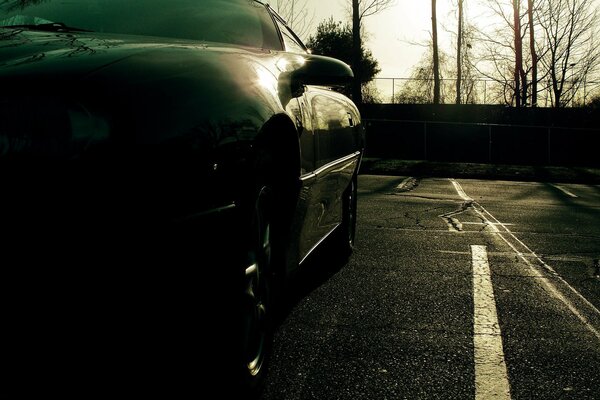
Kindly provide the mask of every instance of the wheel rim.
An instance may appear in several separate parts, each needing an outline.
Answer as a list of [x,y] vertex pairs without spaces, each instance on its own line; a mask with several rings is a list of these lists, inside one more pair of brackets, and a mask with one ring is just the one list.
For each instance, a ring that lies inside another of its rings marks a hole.
[[253,227],[253,233],[256,237],[252,241],[252,248],[249,253],[249,265],[246,269],[246,296],[248,300],[245,360],[248,372],[252,376],[258,375],[262,368],[266,352],[268,328],[268,321],[269,285],[268,272],[270,268],[271,254],[271,230],[266,211],[266,202],[267,196],[266,189],[262,189],[257,199]]

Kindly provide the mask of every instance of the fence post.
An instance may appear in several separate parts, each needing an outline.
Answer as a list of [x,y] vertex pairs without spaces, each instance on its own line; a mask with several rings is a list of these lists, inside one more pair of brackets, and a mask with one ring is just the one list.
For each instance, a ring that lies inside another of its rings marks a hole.
[[392,96],[391,103],[394,104],[395,104],[395,78],[393,78],[392,81]]
[[484,104],[487,104],[487,81],[484,80]]
[[552,128],[548,127],[547,136],[547,165],[550,166],[551,164],[551,129]]
[[425,121],[423,122],[424,126],[424,158],[426,162],[428,158],[427,145],[427,122]]
[[488,125],[488,134],[489,138],[488,151],[488,163],[492,164],[492,126],[490,125]]

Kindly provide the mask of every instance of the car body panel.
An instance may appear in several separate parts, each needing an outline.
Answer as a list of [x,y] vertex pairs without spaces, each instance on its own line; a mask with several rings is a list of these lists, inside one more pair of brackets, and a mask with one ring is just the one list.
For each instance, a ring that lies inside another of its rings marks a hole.
[[[240,185],[242,165],[228,165],[233,157],[238,162],[252,151],[251,144],[267,121],[277,115],[284,114],[296,126],[301,152],[301,180],[306,186],[303,190],[312,191],[307,202],[299,202],[299,214],[305,215],[298,253],[291,258],[302,260],[308,253],[340,220],[339,188],[348,182],[346,167],[341,174],[335,162],[360,149],[362,145],[360,120],[357,110],[342,96],[326,88],[308,87],[300,98],[292,98],[289,87],[282,86],[281,62],[289,58],[289,54],[204,43],[199,45],[180,40],[174,43],[135,37],[119,38],[109,34],[79,34],[74,39],[72,35],[38,32],[21,32],[4,40],[0,69],[4,97],[14,103],[21,96],[31,97],[30,93],[44,93],[43,101],[50,102],[48,96],[67,104],[75,103],[96,114],[112,116],[111,129],[129,137],[123,145],[135,146],[136,157],[140,159],[150,157],[159,145],[163,155],[170,154],[178,161],[168,168],[182,179],[206,179],[206,175],[217,176],[220,168],[226,173],[218,179],[226,179],[211,190],[217,198],[207,201],[205,191],[190,190],[178,195],[188,200],[174,209],[162,210],[175,219],[202,214],[205,210],[193,206],[219,209],[237,201],[233,187]],[[7,155],[16,150],[8,144],[31,140],[3,137],[1,154]],[[186,159],[180,151],[184,148],[191,152],[185,156],[204,160],[202,165],[193,164],[198,170],[190,171],[191,165],[181,165]],[[178,181],[154,186],[159,190],[174,190]],[[13,113],[10,117],[18,125],[19,116]],[[162,112],[164,104],[169,104],[169,114]],[[151,190],[149,197],[158,197]],[[351,169],[356,171],[356,162]]]
[[[267,48],[177,38],[61,29],[54,31],[25,28],[0,28],[0,180],[4,188],[0,204],[3,229],[11,233],[2,242],[16,271],[30,272],[21,266],[34,264],[39,281],[35,293],[74,293],[71,282],[96,288],[58,304],[66,319],[83,314],[79,300],[87,295],[95,301],[123,302],[132,307],[119,322],[136,332],[136,313],[141,313],[150,331],[163,332],[154,322],[154,313],[184,330],[187,340],[201,332],[193,323],[197,304],[210,304],[204,312],[220,322],[212,324],[216,336],[240,330],[231,312],[221,313],[215,310],[242,293],[236,292],[245,276],[254,193],[262,179],[277,190],[277,208],[282,242],[284,275],[293,274],[322,242],[342,224],[344,195],[358,172],[364,146],[364,130],[357,107],[345,96],[330,88],[352,79],[350,67],[339,61],[300,52],[283,52],[284,43]],[[144,360],[147,339],[129,338]],[[274,31],[282,21],[268,6],[257,2],[272,17]],[[198,293],[217,293],[218,301],[198,297]],[[127,289],[140,295],[133,302],[128,297]],[[174,295],[173,302],[165,298],[165,290]],[[40,7],[52,7],[52,2],[42,2]],[[60,265],[56,271],[47,265]]]

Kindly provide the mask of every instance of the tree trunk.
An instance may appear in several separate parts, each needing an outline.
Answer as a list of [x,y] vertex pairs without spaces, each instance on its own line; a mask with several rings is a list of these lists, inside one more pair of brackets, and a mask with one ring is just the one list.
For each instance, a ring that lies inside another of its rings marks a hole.
[[457,46],[457,70],[456,93],[456,104],[461,104],[461,95],[462,73],[462,58],[463,30],[463,0],[458,0],[458,23]]
[[521,72],[523,68],[522,57],[522,41],[521,36],[520,13],[520,0],[513,0],[514,29],[515,60],[514,80],[515,82],[515,91],[514,91],[516,107],[520,107],[522,99],[521,98]]
[[562,107],[562,103],[561,98],[562,98],[562,94],[561,90],[556,86],[559,86],[555,84],[553,85],[554,103],[554,108],[560,108]]
[[533,12],[534,0],[528,0],[528,20],[529,26],[530,46],[530,50],[532,57],[532,69],[531,92],[531,107],[537,107],[537,88],[538,78],[537,80],[538,59],[536,51]]
[[527,106],[528,90],[528,86],[527,75],[523,69],[520,71],[521,79],[521,91],[522,95],[521,96],[522,106]]
[[433,100],[434,104],[440,104],[440,82],[439,61],[438,48],[437,25],[437,19],[436,0],[432,0],[432,29],[433,51],[433,62],[434,84],[434,98]]
[[354,74],[354,78],[352,86],[352,93],[353,101],[358,105],[362,105],[362,91],[361,89],[362,73],[360,66],[361,52],[360,19],[359,0],[352,0],[352,9],[353,13],[352,17],[353,23],[353,37],[352,60],[352,67]]

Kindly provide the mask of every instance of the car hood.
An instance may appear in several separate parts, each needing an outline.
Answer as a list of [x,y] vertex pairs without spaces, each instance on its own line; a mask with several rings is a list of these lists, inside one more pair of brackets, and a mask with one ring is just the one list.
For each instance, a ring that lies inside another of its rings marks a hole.
[[14,30],[0,30],[0,77],[9,76],[13,79],[26,75],[27,79],[62,78],[73,80],[84,78],[101,69],[139,54],[168,49],[175,49],[211,53],[219,53],[260,56],[269,53],[256,49],[248,48],[244,49],[225,44],[211,43],[201,43],[176,39],[125,35],[90,33],[54,33],[14,29]]
[[[164,193],[174,193],[176,187],[186,187],[181,183],[203,177],[205,190],[195,193],[178,193],[171,197],[187,199],[192,203],[200,198],[207,206],[227,204],[228,192],[244,179],[245,163],[249,162],[253,141],[266,121],[285,110],[278,92],[276,70],[277,54],[256,49],[244,49],[225,45],[129,36],[35,32],[31,31],[10,31],[0,36],[0,119],[0,160],[24,154],[30,159],[93,159],[100,175],[109,167],[127,188],[127,181],[143,182],[145,198],[164,198]],[[205,199],[208,192],[220,193],[218,200]],[[131,179],[125,179],[122,170],[128,170]],[[83,173],[76,180],[86,179]]]
[[128,129],[137,131],[136,143],[155,143],[205,127],[224,132],[237,125],[236,132],[242,135],[258,130],[270,117],[284,110],[277,83],[275,55],[270,52],[224,45],[135,36],[123,36],[96,34],[53,33],[29,31],[11,31],[0,36],[0,84],[4,90],[0,96],[13,102],[20,96],[43,96],[45,105],[56,97],[62,101],[84,103],[87,110],[99,110],[101,114],[119,115],[120,121],[129,125]]
[[98,68],[118,61],[129,56],[133,53],[160,46],[154,43],[137,43],[120,39],[115,39],[108,36],[97,36],[75,35],[68,33],[53,33],[17,30],[5,30],[0,37],[0,76],[18,76],[27,75],[31,79],[33,71],[37,74],[36,78],[59,75],[74,78],[79,78]]

